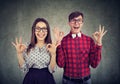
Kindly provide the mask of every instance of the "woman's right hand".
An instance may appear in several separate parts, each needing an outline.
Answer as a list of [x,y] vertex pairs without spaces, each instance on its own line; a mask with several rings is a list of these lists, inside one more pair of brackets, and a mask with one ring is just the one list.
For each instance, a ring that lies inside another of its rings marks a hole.
[[15,42],[12,42],[12,45],[16,48],[17,54],[19,54],[23,53],[23,51],[27,48],[25,44],[22,43],[22,38],[20,37],[19,41],[17,37],[15,40]]

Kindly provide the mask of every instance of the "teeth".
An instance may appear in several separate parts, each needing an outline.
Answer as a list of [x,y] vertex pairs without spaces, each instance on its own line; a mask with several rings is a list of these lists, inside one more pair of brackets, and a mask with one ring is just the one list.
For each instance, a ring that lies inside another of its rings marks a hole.
[[38,36],[41,38],[45,36],[43,35],[39,35],[38,33]]
[[73,28],[78,29],[80,27],[75,27]]

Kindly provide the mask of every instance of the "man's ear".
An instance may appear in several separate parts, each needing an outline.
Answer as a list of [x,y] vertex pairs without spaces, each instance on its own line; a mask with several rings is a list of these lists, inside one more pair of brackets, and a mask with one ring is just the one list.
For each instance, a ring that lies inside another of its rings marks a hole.
[[70,22],[67,23],[70,25]]

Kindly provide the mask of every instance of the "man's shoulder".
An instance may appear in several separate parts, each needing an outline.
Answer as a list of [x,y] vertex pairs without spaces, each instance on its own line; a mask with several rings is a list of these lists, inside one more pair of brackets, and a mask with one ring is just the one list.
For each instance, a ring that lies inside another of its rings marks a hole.
[[68,34],[64,36],[63,39],[64,40],[68,39],[70,36],[70,34]]
[[87,35],[82,33],[82,38],[85,38],[91,40],[93,38]]

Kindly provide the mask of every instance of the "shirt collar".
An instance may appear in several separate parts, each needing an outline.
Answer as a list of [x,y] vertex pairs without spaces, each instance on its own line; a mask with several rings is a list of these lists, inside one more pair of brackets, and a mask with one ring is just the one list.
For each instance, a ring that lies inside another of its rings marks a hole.
[[74,39],[76,36],[81,37],[81,32],[80,32],[76,34],[73,34],[71,33],[72,38]]
[[45,49],[47,45],[46,43],[45,45],[41,47],[41,48],[36,45],[35,44],[35,49]]

